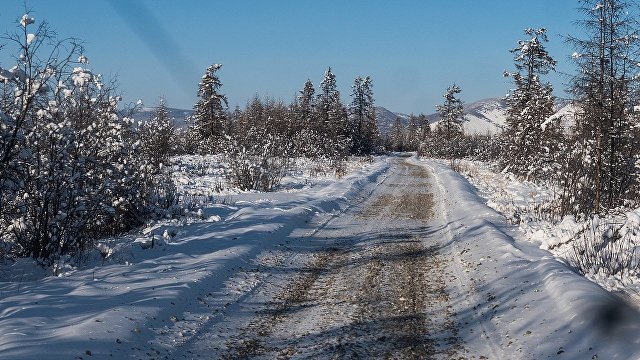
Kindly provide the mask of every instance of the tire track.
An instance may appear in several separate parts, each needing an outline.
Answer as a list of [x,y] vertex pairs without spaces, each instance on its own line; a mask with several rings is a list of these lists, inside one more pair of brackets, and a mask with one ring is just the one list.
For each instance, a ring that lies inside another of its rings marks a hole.
[[423,168],[398,161],[392,168],[391,181],[377,188],[371,199],[363,206],[343,214],[328,226],[315,234],[315,238],[333,239],[331,246],[317,250],[309,256],[310,259],[286,285],[245,328],[227,341],[224,358],[273,358],[284,359],[315,358],[376,358],[387,359],[464,358],[458,354],[464,353],[458,334],[457,325],[448,294],[444,274],[446,260],[440,255],[438,241],[425,230],[433,216],[434,200],[427,184],[428,174]]

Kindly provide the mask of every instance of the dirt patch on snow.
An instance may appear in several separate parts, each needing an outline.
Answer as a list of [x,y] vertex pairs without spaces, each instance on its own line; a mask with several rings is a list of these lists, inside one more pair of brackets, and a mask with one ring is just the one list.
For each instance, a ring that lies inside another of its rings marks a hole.
[[381,185],[372,200],[358,212],[344,215],[315,237],[336,238],[333,245],[312,254],[309,259],[272,299],[266,310],[259,312],[245,328],[227,342],[226,358],[375,358],[392,359],[463,358],[464,349],[460,343],[454,312],[447,291],[445,275],[446,260],[440,255],[438,241],[423,231],[433,216],[434,200],[424,183],[429,174],[422,168],[403,163],[396,167],[391,186]]
[[428,188],[430,186],[426,179],[430,177],[427,171],[421,167],[404,163],[398,172],[403,179],[410,178],[414,181],[392,182],[384,185],[387,191],[374,199],[363,211],[360,215],[363,218],[367,219],[388,217],[395,219],[407,219],[427,221],[433,217],[434,200],[433,195]]

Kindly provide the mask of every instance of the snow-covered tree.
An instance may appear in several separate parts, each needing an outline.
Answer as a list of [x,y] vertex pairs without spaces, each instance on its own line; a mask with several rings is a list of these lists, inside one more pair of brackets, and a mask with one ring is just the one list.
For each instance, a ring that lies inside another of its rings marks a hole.
[[431,126],[428,119],[426,115],[422,114],[417,115],[419,116],[412,116],[415,120],[418,125],[417,137],[416,141],[417,145],[418,156],[427,156],[429,152],[429,143],[432,138],[431,130]]
[[554,70],[556,62],[549,54],[543,44],[548,41],[545,29],[534,29],[528,28],[523,31],[529,39],[518,41],[518,47],[510,51],[515,55],[514,60],[516,71],[512,73],[504,73],[512,78],[516,87],[507,97],[508,108],[507,112],[506,127],[502,135],[504,150],[501,161],[502,166],[514,173],[523,176],[546,177],[556,173],[558,169],[558,159],[560,139],[562,135],[562,130],[559,118],[549,118],[554,114],[555,98],[552,93],[553,89],[550,84],[541,82],[540,76]]
[[408,151],[417,151],[419,144],[419,133],[420,129],[419,120],[414,116],[410,116],[408,124],[406,128],[404,141],[405,145],[405,149]]
[[632,201],[637,205],[639,144],[637,138],[638,120],[632,109],[638,104],[638,84],[637,69],[639,49],[638,25],[633,12],[635,3],[622,0],[605,0],[593,1],[581,0],[584,18],[580,23],[587,34],[586,38],[569,37],[569,41],[575,48],[573,58],[579,70],[571,82],[571,89],[577,111],[572,143],[576,144],[570,152],[564,180],[563,211],[578,214],[601,213]]
[[195,129],[198,133],[203,141],[201,151],[211,153],[221,150],[221,142],[224,135],[227,121],[227,116],[226,112],[228,105],[227,97],[220,93],[222,84],[216,72],[223,66],[220,64],[214,64],[208,67],[198,86],[198,95],[199,99],[194,107],[194,113],[192,117]]
[[316,102],[315,91],[313,83],[309,80],[307,80],[304,85],[303,89],[299,93],[297,99],[300,121],[303,125],[304,128],[311,128],[313,124],[314,113],[317,105]]
[[[461,92],[461,88],[454,84],[447,89],[443,96],[445,100],[442,105],[437,105],[436,108],[441,120],[437,124],[434,136],[444,141],[444,147],[446,150],[446,158],[450,160],[452,168],[456,158],[460,157],[460,145],[463,135],[462,121],[464,117],[463,102],[456,96]],[[436,145],[435,147],[440,147]]]
[[373,84],[369,76],[363,78],[359,76],[354,79],[351,93],[352,101],[349,108],[350,112],[350,131],[352,143],[352,153],[358,155],[371,154],[378,150],[380,143],[380,136],[377,123],[374,102],[373,92],[372,90]]
[[160,98],[158,106],[154,110],[152,118],[140,124],[139,129],[142,142],[142,149],[145,156],[158,166],[167,165],[170,157],[174,152],[175,144],[175,130],[174,121],[171,117],[164,98]]
[[405,144],[406,130],[400,118],[396,117],[393,125],[392,125],[390,142],[391,150],[396,151],[405,151]]
[[321,143],[317,144],[324,156],[330,158],[340,158],[344,156],[350,143],[347,134],[347,112],[340,97],[340,93],[337,87],[336,78],[329,67],[321,83],[317,103],[317,118],[315,127],[315,132],[320,135]]
[[296,151],[302,155],[313,158],[322,156],[323,142],[327,140],[322,136],[326,131],[319,126],[317,99],[313,83],[308,79],[292,105],[291,110],[294,123],[293,129],[295,132],[294,139],[296,143]]

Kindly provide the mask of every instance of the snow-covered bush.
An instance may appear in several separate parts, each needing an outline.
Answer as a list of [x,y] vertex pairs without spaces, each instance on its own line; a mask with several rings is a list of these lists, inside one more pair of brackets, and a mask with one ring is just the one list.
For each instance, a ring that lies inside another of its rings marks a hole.
[[565,259],[575,270],[609,289],[617,289],[622,285],[640,282],[640,256],[638,247],[640,243],[640,208],[632,211],[620,208],[600,216],[582,217],[577,218],[573,215],[559,216],[560,193],[554,189],[553,182],[536,182],[526,181],[510,173],[496,171],[497,167],[473,161],[461,161],[463,173],[487,200],[487,205],[502,213],[511,223],[518,226],[524,238],[559,257]]
[[140,150],[141,142],[140,135],[130,119],[121,116],[118,106],[120,99],[114,92],[112,84],[104,83],[100,75],[92,72],[79,44],[73,40],[57,41],[45,23],[38,25],[31,21],[20,23],[20,33],[5,37],[5,41],[17,46],[16,66],[9,69],[0,69],[0,119],[0,241],[12,256],[31,256],[44,265],[50,265],[60,258],[78,254],[91,246],[92,240],[98,237],[123,231],[139,225],[159,207],[166,207],[172,203],[173,190],[165,175]]
[[631,276],[637,276],[640,265],[640,258],[636,248],[638,237],[640,233],[640,218],[637,213],[632,212],[625,215],[621,214],[608,216],[604,218],[593,216],[580,233],[571,240],[571,251],[568,256],[568,260],[581,274],[593,277],[601,276],[606,277],[615,277],[622,281]]
[[279,139],[268,136],[264,144],[246,145],[235,143],[226,154],[229,166],[229,181],[236,187],[242,190],[272,191],[279,185],[291,166],[291,159],[285,155],[277,155]]
[[296,153],[295,144],[295,135],[292,110],[282,102],[271,99],[263,100],[255,96],[248,104],[244,111],[237,111],[234,117],[233,131],[229,137],[225,140],[224,151],[229,168],[227,175],[230,183],[242,190],[272,191],[278,185],[286,174]]

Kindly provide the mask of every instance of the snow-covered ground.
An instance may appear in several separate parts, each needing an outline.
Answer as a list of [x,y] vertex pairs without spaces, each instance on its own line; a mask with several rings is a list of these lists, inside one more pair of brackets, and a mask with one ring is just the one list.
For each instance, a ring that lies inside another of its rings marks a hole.
[[142,232],[99,242],[95,251],[89,253],[83,265],[75,267],[68,265],[58,278],[38,268],[28,258],[0,266],[0,359],[51,359],[155,357],[167,349],[157,343],[169,338],[169,344],[188,340],[205,323],[227,304],[250,290],[256,279],[229,280],[243,267],[251,266],[250,259],[263,258],[277,260],[281,248],[290,240],[287,236],[294,228],[305,228],[310,220],[320,221],[348,206],[350,198],[372,182],[387,168],[386,158],[380,158],[372,163],[360,160],[348,161],[346,177],[339,179],[321,171],[323,167],[309,161],[298,165],[298,171],[284,179],[282,190],[272,193],[242,192],[229,188],[220,175],[223,168],[215,157],[179,158],[179,165],[174,177],[189,210],[183,218],[150,223]]
[[[586,277],[611,291],[622,292],[626,295],[635,298],[640,307],[640,280],[638,250],[635,246],[640,245],[640,209],[632,210],[622,210],[602,218],[595,217],[589,220],[578,221],[572,216],[566,216],[560,220],[548,214],[558,196],[551,187],[521,180],[508,173],[501,173],[489,164],[473,161],[461,161],[461,173],[478,189],[481,196],[486,199],[486,204],[501,213],[513,224],[518,226],[517,239],[533,243],[542,249],[550,251],[556,257],[576,267],[582,267]],[[601,239],[604,234],[612,235],[617,231],[619,238],[616,242],[608,243],[598,254],[588,252],[589,248],[602,247],[604,243]],[[602,262],[625,265],[626,269],[617,271]],[[587,263],[579,264],[580,258],[587,259]]]
[[[240,192],[221,184],[221,194],[209,189],[220,180],[221,167],[209,159],[184,160],[185,168],[175,174],[181,193],[189,195],[189,211],[183,218],[152,223],[140,233],[104,241],[82,267],[70,267],[58,277],[32,273],[27,260],[3,266],[0,287],[0,359],[170,358],[176,351],[186,358],[205,356],[195,344],[213,324],[234,329],[254,315],[236,304],[251,302],[261,284],[295,284],[296,265],[306,264],[312,251],[301,253],[294,249],[323,250],[328,232],[335,231],[335,219],[385,199],[383,189],[403,186],[401,178],[380,186],[404,159],[377,158],[374,162],[352,162],[345,178],[336,179],[315,164],[300,164],[299,171],[286,179],[280,191],[272,193]],[[477,164],[467,165],[480,192],[442,162],[412,158],[405,161],[426,168],[430,175],[422,177],[435,198],[434,216],[417,232],[437,241],[442,264],[438,277],[446,279],[447,313],[455,318],[460,346],[467,358],[526,359],[554,358],[573,359],[640,359],[640,315],[609,292],[571,270],[552,253],[551,241],[536,234],[544,222],[519,221],[537,231],[512,225],[506,218],[523,218],[554,194],[526,183],[511,183],[507,175],[495,174]],[[220,343],[247,349],[253,343],[227,344],[224,336]],[[483,178],[486,185],[483,189],[478,179]],[[505,212],[506,217],[486,204]],[[349,229],[355,233],[368,229]],[[279,277],[270,280],[261,276]]]
[[433,173],[439,215],[444,226],[450,257],[449,270],[451,274],[450,293],[461,327],[459,333],[470,355],[478,358],[501,359],[640,359],[640,317],[637,311],[603,288],[576,273],[546,250],[540,249],[537,244],[522,240],[521,233],[502,214],[487,206],[477,189],[443,162],[431,160],[419,160]]

